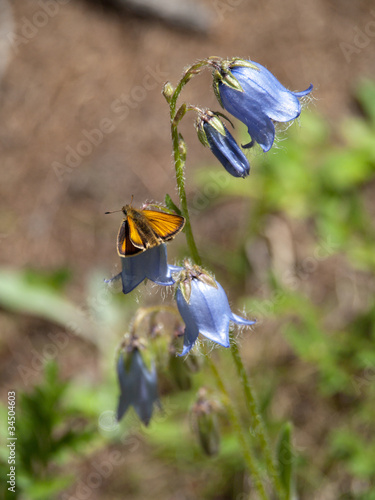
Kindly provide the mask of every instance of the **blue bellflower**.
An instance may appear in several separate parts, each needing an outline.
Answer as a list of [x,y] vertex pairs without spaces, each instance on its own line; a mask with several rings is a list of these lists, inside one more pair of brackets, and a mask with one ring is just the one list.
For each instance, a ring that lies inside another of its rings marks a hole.
[[275,135],[274,122],[288,122],[297,118],[301,112],[300,98],[310,93],[313,87],[311,84],[306,90],[299,92],[293,92],[288,90],[276,79],[274,75],[261,65],[251,61],[233,60],[232,62],[223,61],[221,68],[214,72],[214,87],[219,101],[223,108],[241,121],[247,126],[251,141],[246,147],[252,147],[255,141],[261,146],[264,152],[269,151],[273,144]]
[[114,281],[121,278],[122,282],[123,294],[129,293],[147,278],[159,285],[169,286],[174,284],[171,273],[181,268],[168,265],[167,260],[167,252],[165,243],[164,243],[133,256],[121,258],[122,266],[122,271],[110,280],[106,280],[107,283]]
[[176,295],[176,300],[179,312],[185,323],[184,340],[183,350],[181,356],[186,354],[190,351],[200,334],[224,347],[230,347],[229,336],[229,325],[230,321],[240,325],[244,325],[248,326],[253,325],[256,321],[251,321],[232,313],[225,291],[219,283],[204,273],[200,274],[195,273],[188,281],[188,293],[184,287],[184,283],[178,287]]
[[199,116],[196,125],[198,136],[204,146],[208,146],[216,157],[224,167],[228,173],[235,177],[245,177],[249,175],[250,167],[249,162],[245,155],[233,137],[218,117],[213,112],[208,112]]
[[149,372],[145,365],[140,352],[138,348],[134,348],[131,352],[126,354],[122,350],[119,356],[117,364],[117,371],[120,388],[120,394],[117,415],[117,420],[121,419],[130,406],[133,406],[141,421],[147,426],[149,423],[152,415],[154,402],[158,402],[157,381],[157,375],[154,365]]

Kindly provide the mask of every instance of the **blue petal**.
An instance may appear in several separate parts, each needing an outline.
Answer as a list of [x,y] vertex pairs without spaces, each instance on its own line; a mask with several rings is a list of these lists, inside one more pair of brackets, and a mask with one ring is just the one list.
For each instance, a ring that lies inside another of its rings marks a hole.
[[301,92],[295,93],[287,89],[278,81],[274,75],[263,66],[257,63],[253,63],[259,68],[259,71],[250,68],[242,67],[236,67],[232,69],[232,74],[237,78],[243,89],[245,94],[253,96],[253,98],[260,101],[263,112],[270,118],[276,121],[283,122],[292,120],[299,116],[301,110],[301,106],[298,98],[308,94],[312,89],[312,85],[307,89]]
[[249,99],[245,94],[230,88],[222,84],[220,86],[220,94],[223,105],[226,111],[227,111],[244,123],[248,127],[248,132],[252,139],[258,143],[266,153],[271,148],[274,140],[275,133],[275,129],[272,121],[262,110],[260,103],[254,100],[250,95]]
[[229,319],[231,312],[228,300],[224,290],[216,281],[217,289],[196,279],[192,279],[192,288],[190,300],[190,307],[193,311],[198,327],[200,333],[208,338],[225,347],[229,347]]
[[152,415],[154,403],[158,401],[157,384],[157,376],[154,364],[149,372],[141,359],[141,375],[139,379],[138,395],[133,405],[139,417],[146,426],[148,425]]
[[186,355],[190,351],[198,337],[199,333],[198,326],[189,304],[185,300],[179,288],[178,287],[176,295],[176,301],[180,314],[182,318],[185,323],[184,340],[184,346],[180,356]]
[[179,311],[184,321],[186,326],[184,334],[184,348],[181,355],[183,355],[190,351],[200,333],[209,339],[225,347],[229,347],[229,322],[232,315],[226,294],[221,285],[217,282],[217,288],[208,285],[197,279],[192,279],[191,284],[191,294],[189,303],[186,302],[180,290],[177,291],[176,299]]
[[250,326],[256,323],[256,320],[248,320],[244,318],[233,313],[232,312],[230,320],[236,323],[236,324]]
[[262,148],[266,152],[272,147],[275,131],[272,121],[285,122],[295,119],[300,115],[301,105],[298,98],[308,94],[312,89],[312,85],[306,90],[299,92],[292,92],[287,89],[264,67],[257,63],[253,63],[260,69],[258,70],[242,66],[232,68],[232,74],[236,77],[244,92],[237,91],[221,83],[219,85],[219,91],[223,106],[227,111],[247,125],[249,134]]
[[126,372],[125,367],[125,362],[122,352],[118,358],[117,365],[117,372],[120,388],[120,394],[117,412],[117,420],[121,419],[132,403],[133,397],[134,396],[129,389],[134,383]]
[[171,269],[167,263],[167,253],[165,243],[157,246],[131,257],[121,258],[122,264],[122,275],[123,293],[126,294],[130,292],[142,282],[146,278],[151,280],[160,285],[164,285],[165,286],[174,284],[174,281],[171,276]]
[[120,354],[117,365],[117,372],[121,391],[117,413],[117,419],[120,420],[131,404],[140,418],[147,426],[151,418],[153,410],[153,404],[158,401],[157,386],[157,375],[154,365],[150,372],[145,365],[140,352],[136,349],[128,355],[131,357],[128,369],[125,368],[125,361],[123,353]]

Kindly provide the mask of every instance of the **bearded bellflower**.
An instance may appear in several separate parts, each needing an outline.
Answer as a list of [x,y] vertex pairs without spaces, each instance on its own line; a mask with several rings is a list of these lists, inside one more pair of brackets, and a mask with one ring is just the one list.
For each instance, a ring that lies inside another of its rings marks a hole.
[[241,121],[247,126],[251,141],[246,147],[252,147],[255,142],[261,146],[264,152],[269,151],[273,144],[275,135],[274,122],[288,122],[297,118],[301,112],[301,105],[299,99],[312,91],[312,84],[306,90],[299,92],[293,92],[287,89],[277,80],[273,74],[260,64],[240,59],[234,59],[216,64],[213,76],[215,93],[220,103],[225,110]]
[[105,282],[109,283],[115,281],[121,278],[122,282],[123,294],[129,293],[147,278],[159,285],[167,286],[175,284],[171,273],[181,268],[168,265],[167,260],[167,253],[166,246],[164,243],[133,256],[121,258],[122,270],[118,275]]
[[253,325],[256,321],[251,321],[236,315],[231,311],[227,296],[221,285],[213,278],[197,266],[192,266],[185,262],[185,269],[180,272],[180,276],[176,278],[177,286],[176,298],[177,306],[181,316],[185,323],[183,350],[181,356],[187,354],[192,348],[200,334],[224,347],[230,347],[229,336],[229,326],[230,322],[248,326]]
[[133,406],[141,421],[147,426],[149,423],[152,415],[154,403],[158,403],[157,376],[155,365],[149,370],[146,366],[138,347],[134,346],[121,350],[117,363],[117,372],[120,388],[120,394],[117,415],[117,420],[121,419],[130,406]]
[[210,110],[205,113],[200,113],[196,122],[196,128],[199,139],[203,145],[209,147],[215,156],[229,173],[235,177],[245,177],[249,175],[250,167],[248,160],[233,137],[219,118]]

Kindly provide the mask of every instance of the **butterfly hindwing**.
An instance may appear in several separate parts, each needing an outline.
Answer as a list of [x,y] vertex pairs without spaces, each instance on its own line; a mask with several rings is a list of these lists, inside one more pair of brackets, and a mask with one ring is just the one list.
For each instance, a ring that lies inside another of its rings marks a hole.
[[124,257],[134,255],[143,251],[143,248],[139,248],[134,245],[130,239],[129,235],[130,233],[128,221],[124,220],[120,227],[118,235],[117,244],[117,249],[119,256]]
[[155,235],[163,241],[167,241],[173,238],[184,226],[185,220],[183,217],[176,214],[164,213],[164,212],[148,210],[143,210],[142,213],[146,218],[149,224]]

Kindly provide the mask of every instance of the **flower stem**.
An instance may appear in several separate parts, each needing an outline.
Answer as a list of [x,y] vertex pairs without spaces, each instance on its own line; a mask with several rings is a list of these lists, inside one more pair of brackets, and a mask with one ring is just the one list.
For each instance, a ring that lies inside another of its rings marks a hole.
[[219,389],[224,397],[224,404],[226,408],[233,428],[237,434],[237,438],[240,444],[246,464],[252,476],[255,485],[262,500],[267,500],[268,498],[261,479],[259,470],[251,453],[248,442],[246,438],[246,434],[241,424],[239,416],[232,403],[222,378],[215,364],[210,357],[206,357],[209,363]]
[[[215,58],[208,59],[199,61],[186,70],[169,101],[171,125],[171,132],[173,145],[174,161],[176,177],[182,213],[185,218],[185,233],[191,256],[194,262],[199,265],[202,263],[197,249],[192,231],[189,214],[185,186],[185,172],[186,146],[178,131],[178,124],[190,106],[185,106],[180,108],[180,113],[177,109],[177,100],[183,88],[193,76],[199,73],[206,67],[213,66]],[[209,363],[219,388],[223,395],[224,403],[227,409],[228,415],[243,453],[245,462],[248,468],[260,497],[263,500],[269,500],[263,484],[260,473],[252,453],[252,448],[247,438],[246,433],[242,425],[237,411],[230,398],[222,378],[214,361],[209,357],[206,358]],[[272,465],[272,469],[268,466],[271,477],[276,470],[273,464],[271,454],[269,454]],[[237,369],[241,366],[243,366],[237,350],[240,364],[236,363]],[[255,404],[253,410],[255,415],[258,415]],[[251,399],[247,398],[248,404],[250,404]],[[270,449],[262,445],[262,449]],[[251,397],[252,395],[249,385],[249,391]],[[275,490],[279,491],[277,487],[275,485]],[[245,380],[247,374],[244,372]],[[277,484],[275,478],[273,483]],[[266,445],[268,446],[267,442],[264,437]],[[280,498],[284,497],[283,493]],[[253,397],[253,404],[255,401]]]
[[272,479],[274,488],[278,495],[278,498],[282,499],[286,498],[286,494],[280,480],[278,472],[274,462],[265,428],[264,422],[258,410],[254,393],[240,355],[237,343],[234,341],[231,342],[231,353],[244,391],[246,406],[251,417],[252,430],[254,434],[259,440],[259,444],[264,456],[266,465],[269,475]]
[[175,171],[182,213],[185,218],[185,227],[184,229],[187,242],[191,256],[194,262],[199,265],[201,264],[201,259],[199,255],[193,234],[190,219],[187,202],[187,195],[186,197],[184,170],[185,162],[179,149],[179,145],[180,141],[177,127],[172,122],[171,129],[173,145]]
[[186,70],[174,92],[169,103],[170,105],[171,131],[173,145],[174,161],[176,177],[182,213],[185,218],[185,235],[192,259],[196,264],[200,265],[201,261],[192,230],[188,208],[185,186],[185,174],[184,170],[185,164],[185,158],[186,154],[183,154],[180,149],[181,145],[185,146],[182,139],[179,134],[178,129],[178,122],[176,119],[175,121],[177,110],[176,110],[178,98],[183,88],[194,75],[199,73],[208,64],[206,59],[197,63]]

